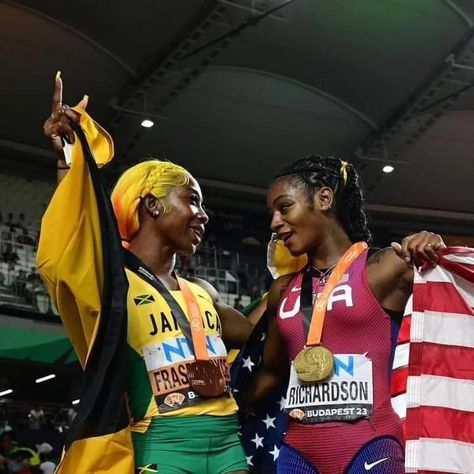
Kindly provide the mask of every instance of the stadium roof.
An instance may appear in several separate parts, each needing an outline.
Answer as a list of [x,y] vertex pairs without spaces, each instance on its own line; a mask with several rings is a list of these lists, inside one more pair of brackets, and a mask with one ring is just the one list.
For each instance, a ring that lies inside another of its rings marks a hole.
[[[444,222],[451,231],[474,233],[472,178],[474,123],[474,3],[470,0],[172,0],[84,0],[79,2],[19,0],[0,3],[1,100],[3,118],[0,133],[0,167],[19,168],[25,174],[53,178],[53,166],[40,125],[49,112],[54,74],[60,68],[65,84],[65,101],[72,105],[85,94],[90,95],[90,113],[114,135],[117,148],[116,172],[148,156],[164,156],[188,167],[203,183],[207,194],[223,203],[236,203],[241,209],[263,206],[264,190],[276,170],[291,160],[311,153],[334,154],[354,161],[362,171],[371,212],[395,226],[395,218]],[[139,125],[146,116],[155,122],[148,130]],[[381,172],[384,165],[395,166],[391,174]]]

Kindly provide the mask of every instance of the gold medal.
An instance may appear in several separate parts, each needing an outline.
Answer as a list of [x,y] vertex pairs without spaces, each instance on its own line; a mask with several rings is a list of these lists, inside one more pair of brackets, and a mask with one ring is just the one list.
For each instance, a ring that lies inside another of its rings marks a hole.
[[320,345],[307,347],[298,353],[294,361],[294,365],[297,376],[301,381],[309,383],[314,382],[320,382],[328,378],[332,375],[334,366],[334,358],[332,353],[326,348]]

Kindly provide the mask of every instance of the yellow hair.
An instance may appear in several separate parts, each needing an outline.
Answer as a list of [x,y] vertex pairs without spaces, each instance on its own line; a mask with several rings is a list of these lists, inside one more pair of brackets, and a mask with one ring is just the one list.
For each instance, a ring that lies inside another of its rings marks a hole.
[[170,212],[171,206],[168,200],[169,191],[175,187],[188,186],[191,176],[185,168],[170,162],[157,160],[149,160],[140,163],[130,168],[121,175],[114,188],[111,197],[112,203],[117,220],[121,238],[128,243],[140,228],[139,216],[139,206],[141,199],[148,195],[152,195],[159,200],[162,214]]

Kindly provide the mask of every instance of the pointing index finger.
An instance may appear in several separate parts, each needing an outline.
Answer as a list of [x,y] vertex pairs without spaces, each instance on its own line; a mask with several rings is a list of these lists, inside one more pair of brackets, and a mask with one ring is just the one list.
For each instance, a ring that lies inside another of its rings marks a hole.
[[53,97],[52,102],[52,114],[58,113],[59,112],[61,107],[62,107],[62,101],[63,85],[61,77],[61,71],[58,71],[55,78],[55,84]]

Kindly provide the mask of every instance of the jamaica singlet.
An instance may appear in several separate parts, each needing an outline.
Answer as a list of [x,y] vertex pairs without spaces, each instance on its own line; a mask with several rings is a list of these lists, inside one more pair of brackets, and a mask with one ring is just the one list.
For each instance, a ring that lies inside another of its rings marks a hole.
[[[198,396],[189,387],[186,364],[194,359],[192,352],[168,305],[155,288],[129,269],[125,270],[129,281],[129,289],[127,305],[128,313],[128,392],[132,421],[132,431],[145,432],[153,417],[203,415],[226,416],[237,412],[237,404],[229,392],[217,399],[197,400]],[[227,354],[221,335],[221,322],[209,294],[197,284],[188,281],[189,288],[195,296],[202,315],[206,333],[207,346],[210,358],[220,362],[223,367]],[[170,292],[186,314],[186,306],[180,291]]]

